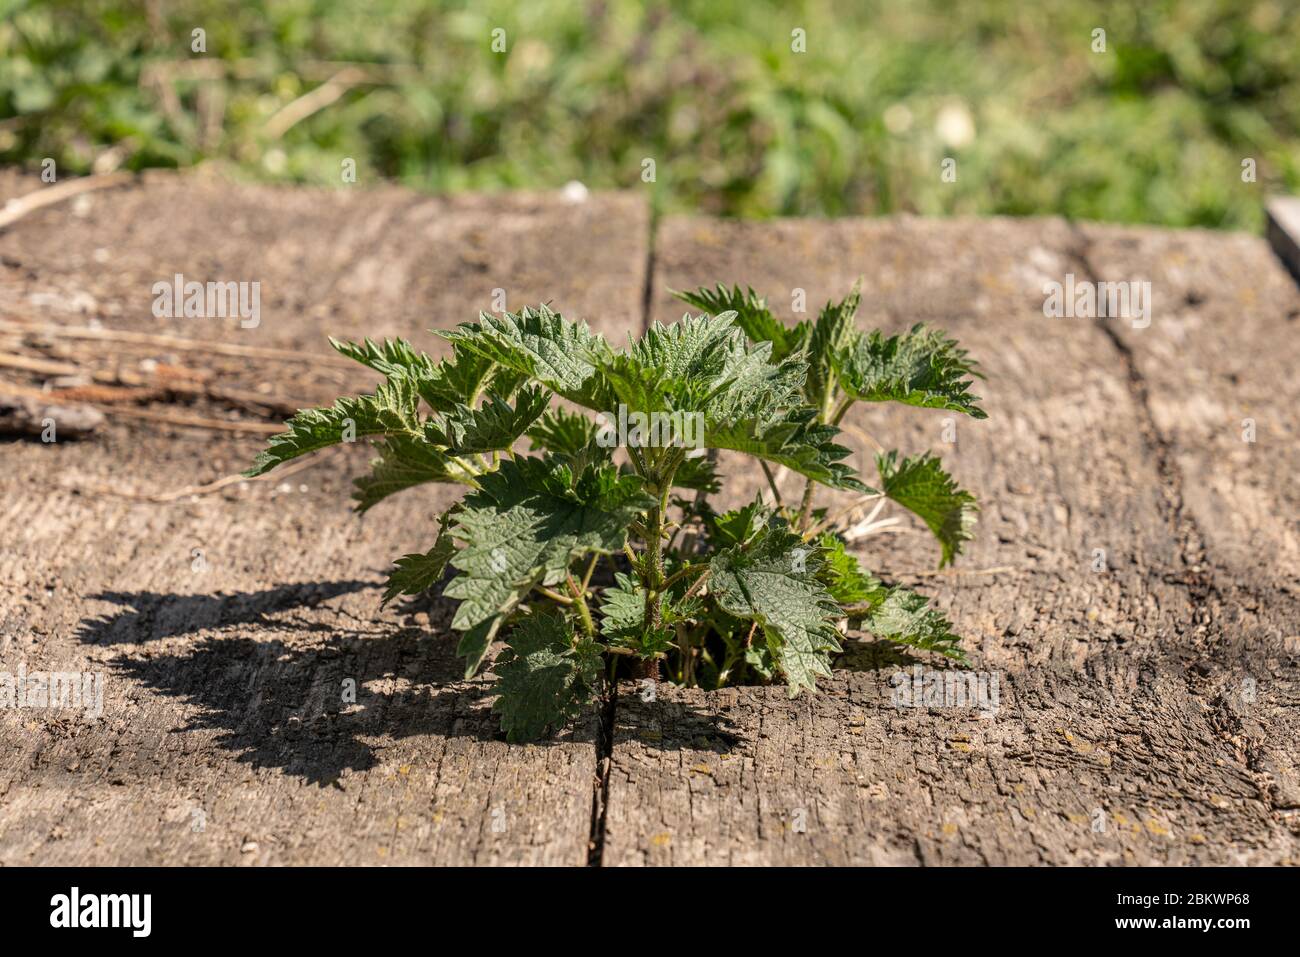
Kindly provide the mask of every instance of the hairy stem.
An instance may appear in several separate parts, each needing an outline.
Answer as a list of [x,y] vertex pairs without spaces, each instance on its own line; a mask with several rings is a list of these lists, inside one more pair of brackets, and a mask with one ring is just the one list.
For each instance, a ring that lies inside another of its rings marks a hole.
[[600,556],[599,553],[593,553],[590,560],[581,583],[583,593],[586,594],[588,590]]
[[775,503],[778,508],[783,508],[784,504],[780,493],[775,482],[774,477],[768,464],[765,460],[759,459],[759,463],[763,471],[774,498]]
[[646,526],[646,539],[649,555],[641,576],[646,593],[643,619],[648,630],[661,626],[659,596],[664,586],[663,544],[665,517],[668,508],[673,478],[685,454],[681,449],[669,448],[654,456],[647,455],[643,458],[650,470],[646,475],[648,482],[658,493],[656,501],[649,513]]
[[573,600],[549,588],[540,585],[535,587],[539,593],[552,600],[564,606],[568,606],[573,604]]
[[852,397],[845,397],[831,418],[830,424],[838,426],[855,401]]
[[583,626],[584,631],[588,638],[594,638],[596,633],[591,614],[582,591],[572,574],[568,574],[567,581]]
[[662,589],[666,590],[688,575],[701,572],[707,570],[708,565],[687,565],[670,576],[663,584]]
[[[647,571],[647,611],[651,611],[651,601],[664,584],[663,549],[664,515],[667,507],[668,490],[666,487],[661,493],[660,498],[652,509],[647,532],[650,560]],[[658,624],[657,605],[653,623]]]

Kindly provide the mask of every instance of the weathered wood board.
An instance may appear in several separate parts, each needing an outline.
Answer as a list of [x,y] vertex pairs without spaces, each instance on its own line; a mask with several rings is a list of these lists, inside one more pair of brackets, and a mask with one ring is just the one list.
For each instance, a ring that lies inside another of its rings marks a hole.
[[1300,198],[1292,196],[1277,196],[1266,202],[1266,234],[1274,251],[1294,276],[1300,277]]
[[1189,586],[1197,601],[1193,641],[1208,659],[1237,661],[1261,690],[1260,706],[1242,716],[1256,743],[1247,751],[1250,762],[1269,776],[1271,800],[1293,820],[1300,815],[1300,714],[1296,707],[1296,663],[1300,650],[1300,418],[1296,367],[1300,366],[1300,298],[1294,278],[1279,263],[1262,254],[1261,242],[1250,237],[1191,231],[1088,227],[1082,229],[1089,268],[1108,279],[1130,279],[1137,267],[1152,285],[1155,320],[1148,327],[1120,322],[1110,327],[1131,355],[1133,368],[1150,413],[1151,444],[1167,478],[1165,484],[1189,566]]
[[[349,475],[360,472],[366,454],[358,448],[293,476],[164,503],[127,498],[199,485],[247,467],[258,438],[141,423],[114,425],[91,442],[0,443],[0,669],[106,672],[103,717],[92,721],[64,712],[0,710],[0,864],[178,864],[587,863],[596,768],[596,714],[557,740],[521,748],[501,741],[482,678],[463,682],[442,606],[423,601],[380,613],[381,577],[394,556],[428,547],[437,511],[457,493],[451,489],[415,490],[358,517],[349,511]],[[436,199],[394,189],[359,194],[280,190],[161,176],[31,214],[0,237],[0,319],[169,333],[218,342],[327,354],[326,336],[405,335],[435,351],[429,328],[473,319],[504,288],[511,307],[546,299],[617,338],[640,327],[649,237],[648,209],[634,196],[595,196],[577,205],[544,194]],[[232,278],[264,282],[262,324],[242,330],[236,320],[154,320],[150,286],[178,271],[193,279]],[[216,360],[225,380],[290,394],[369,387],[374,376],[331,367],[225,357]],[[194,360],[131,348],[120,362]],[[356,682],[356,704],[343,701],[343,682]]]
[[[120,420],[86,443],[0,442],[0,667],[106,672],[104,716],[0,710],[0,863],[655,863],[1285,863],[1300,860],[1300,776],[1297,771],[1297,423],[1300,293],[1261,239],[1226,234],[1072,225],[1059,220],[738,222],[667,218],[655,236],[650,315],[669,322],[687,311],[667,291],[720,280],[754,285],[786,319],[800,289],[810,312],[864,278],[860,322],[898,331],[919,320],[947,327],[984,365],[985,422],[894,406],[857,410],[847,425],[909,454],[934,448],[982,502],[979,536],[955,568],[936,575],[937,550],[923,529],[866,539],[860,553],[868,564],[933,595],[967,637],[974,668],[999,680],[997,710],[893,707],[891,676],[919,662],[876,646],[853,646],[819,694],[790,701],[782,688],[739,688],[713,694],[623,683],[613,705],[612,751],[594,713],[555,740],[521,747],[500,740],[485,680],[462,681],[444,603],[421,600],[380,612],[380,576],[393,556],[426,546],[431,518],[454,490],[410,491],[359,519],[345,508],[360,449],[284,478],[158,502],[148,496],[209,482],[246,465],[258,436]],[[317,192],[234,185],[212,178],[150,175],[138,186],[100,191],[31,214],[0,234],[0,341],[37,341],[52,362],[106,350],[120,367],[196,361],[196,352],[32,334],[32,326],[91,326],[326,356],[325,336],[406,335],[438,350],[427,329],[471,318],[503,289],[510,308],[544,299],[618,340],[642,327],[650,244],[649,213],[639,197],[597,195],[580,204],[541,194],[434,198],[397,190]],[[231,389],[318,400],[371,382],[364,370],[264,356],[211,355],[202,360]],[[151,285],[174,275],[262,281],[262,323],[154,318]],[[1152,323],[1045,317],[1044,284],[1065,279],[1151,281]],[[732,503],[763,489],[762,475],[728,458]],[[6,171],[0,201],[32,186]],[[241,418],[240,409],[203,407],[206,417]],[[357,682],[356,704],[341,700],[345,680]]]
[[[1078,228],[1054,221],[725,223],[669,219],[658,233],[654,304],[661,319],[681,314],[666,292],[717,281],[751,283],[786,317],[799,289],[811,312],[864,276],[863,321],[895,332],[921,319],[948,328],[984,365],[988,420],[955,422],[956,443],[945,441],[945,412],[859,407],[850,422],[908,453],[939,450],[984,506],[978,539],[951,575],[904,575],[901,579],[936,594],[974,650],[974,667],[999,676],[1000,707],[987,717],[970,708],[894,708],[890,678],[911,664],[869,649],[846,656],[845,669],[817,696],[788,701],[782,689],[737,689],[716,695],[659,687],[655,702],[625,683],[618,702],[604,841],[604,863],[1277,863],[1297,860],[1295,775],[1296,651],[1283,638],[1300,630],[1294,610],[1295,424],[1297,337],[1285,333],[1300,297],[1261,239],[1213,234]],[[1153,278],[1157,291],[1155,321],[1139,334],[1111,330],[1117,320],[1047,318],[1043,284],[1088,271],[1110,248],[1117,257],[1097,279]],[[938,557],[926,534],[868,538],[862,553],[872,567],[921,571]],[[1239,279],[1204,271],[1200,298],[1178,310],[1160,305],[1176,294],[1158,265],[1170,246],[1183,249],[1190,275],[1217,258]],[[1165,412],[1209,403],[1219,410],[1217,443],[1206,427],[1184,435],[1185,452],[1168,454]],[[1234,402],[1249,403],[1271,430],[1268,465],[1253,468],[1260,447],[1231,446]],[[1220,468],[1252,497],[1248,514],[1211,526],[1209,514],[1231,508],[1231,493],[1203,487]],[[1254,386],[1236,392],[1232,372],[1255,361],[1243,342],[1269,352]],[[760,490],[762,477],[737,469],[737,500]],[[1204,336],[1195,362],[1184,359],[1187,321]],[[1257,291],[1230,319],[1226,313],[1247,287]],[[1217,396],[1206,380],[1217,375],[1226,388]],[[1194,544],[1205,535],[1210,558]]]

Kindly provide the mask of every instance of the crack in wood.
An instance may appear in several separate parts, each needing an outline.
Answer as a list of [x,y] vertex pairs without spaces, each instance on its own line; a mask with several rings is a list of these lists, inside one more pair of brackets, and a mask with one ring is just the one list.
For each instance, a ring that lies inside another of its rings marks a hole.
[[[1143,441],[1152,454],[1162,485],[1159,503],[1175,537],[1185,572],[1169,581],[1188,590],[1192,614],[1186,628],[1178,627],[1178,634],[1187,644],[1176,650],[1195,655],[1195,635],[1212,630],[1223,606],[1230,600],[1209,570],[1211,563],[1204,533],[1185,505],[1185,475],[1174,459],[1174,441],[1159,430],[1152,408],[1150,384],[1142,373],[1133,347],[1118,333],[1111,317],[1097,316],[1095,323],[1117,352],[1124,366],[1129,391],[1138,412]],[[1224,740],[1237,746],[1243,766],[1250,771],[1259,801],[1275,813],[1280,810],[1266,772],[1260,765],[1259,742],[1250,740],[1245,724],[1222,693],[1190,672],[1183,677],[1188,694],[1202,702],[1209,716],[1208,722]],[[1092,239],[1075,224],[1070,225],[1078,245],[1070,251],[1092,283],[1102,281],[1091,259]]]
[[600,705],[595,776],[593,780],[593,795],[590,833],[587,864],[592,867],[602,867],[609,800],[609,785],[612,760],[618,691],[617,681],[609,681]]
[[[1184,502],[1184,475],[1174,460],[1172,441],[1160,432],[1152,410],[1149,384],[1140,369],[1132,347],[1117,332],[1110,317],[1100,316],[1093,321],[1118,354],[1123,365],[1128,388],[1138,414],[1138,423],[1144,443],[1151,452],[1162,485],[1159,503],[1179,546],[1179,557],[1187,571],[1174,582],[1184,586],[1193,600],[1192,626],[1207,626],[1211,619],[1207,598],[1223,598],[1207,570],[1209,560],[1204,538],[1194,518],[1187,512]],[[1069,252],[1079,263],[1089,281],[1098,283],[1101,279],[1090,258],[1092,240],[1075,225],[1071,228],[1079,244]]]
[[[609,802],[609,790],[617,713],[618,680],[610,680],[601,701],[600,717],[593,794],[590,835],[588,846],[588,866],[602,867]],[[652,208],[647,233],[647,251],[642,299],[641,329],[643,334],[650,326],[656,261],[655,247],[659,218],[657,210]]]

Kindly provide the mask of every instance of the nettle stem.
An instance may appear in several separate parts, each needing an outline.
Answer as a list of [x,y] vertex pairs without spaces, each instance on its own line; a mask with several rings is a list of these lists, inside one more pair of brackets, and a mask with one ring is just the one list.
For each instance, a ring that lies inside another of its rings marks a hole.
[[[633,461],[644,468],[643,477],[656,494],[656,501],[649,511],[646,526],[646,542],[650,559],[637,571],[646,594],[644,614],[645,628],[658,628],[662,626],[659,599],[667,581],[663,561],[663,539],[673,479],[677,470],[684,458],[684,451],[674,447],[668,447],[654,454],[644,449],[638,450],[639,454],[633,455]],[[658,672],[657,661],[647,661],[645,677],[656,677]]]
[[[826,397],[822,405],[820,422],[838,426],[855,401],[851,396],[844,396],[836,408],[835,401],[837,391],[833,374],[828,380],[826,387]],[[812,479],[808,479],[805,487],[798,514],[796,526],[801,533],[807,532],[812,513],[812,503],[815,484]]]
[[805,488],[801,502],[797,522],[797,527],[800,532],[806,531],[811,517],[811,509],[815,485],[813,479],[808,479]]
[[567,578],[567,582],[582,623],[584,631],[588,638],[594,639],[596,633],[593,620],[583,592],[571,573]]
[[830,424],[837,426],[841,423],[845,415],[856,401],[851,397],[845,397],[831,419]]
[[707,571],[707,565],[695,565],[687,564],[669,577],[663,584],[663,588],[667,589],[689,575]]

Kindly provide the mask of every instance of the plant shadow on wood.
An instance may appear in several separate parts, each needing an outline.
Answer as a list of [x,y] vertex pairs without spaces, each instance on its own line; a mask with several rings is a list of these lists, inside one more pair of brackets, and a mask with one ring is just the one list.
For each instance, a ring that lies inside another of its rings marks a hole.
[[881,671],[892,668],[905,668],[917,664],[922,664],[933,669],[945,669],[958,667],[955,663],[938,655],[919,657],[910,653],[906,647],[883,640],[845,642],[842,652],[833,661],[832,670],[858,672]]
[[[255,592],[193,595],[108,591],[91,597],[123,607],[123,611],[83,619],[77,633],[82,642],[99,645],[145,644],[173,638],[165,652],[152,647],[120,655],[109,664],[117,675],[194,707],[193,716],[178,731],[217,731],[214,744],[256,768],[276,768],[314,784],[346,787],[347,776],[376,767],[379,751],[392,740],[421,734],[505,743],[491,710],[492,687],[483,675],[467,682],[449,625],[453,604],[426,594],[403,602],[396,608],[402,624],[380,617],[359,617],[322,602],[378,585],[373,582],[347,580],[284,585]],[[593,709],[590,720],[580,721],[573,729],[536,742],[533,746],[595,742],[598,723]]]
[[624,693],[620,693],[616,724],[616,736],[623,741],[634,740],[651,749],[665,751],[711,752],[722,755],[745,746],[747,740],[727,718],[711,710],[701,710],[683,702],[660,699],[649,701],[634,695],[638,700],[628,700]]
[[[744,750],[749,741],[725,715],[707,708],[700,709],[680,700],[669,700],[661,696],[650,697],[643,682],[624,682],[620,690],[617,714],[618,735],[625,740],[634,740],[649,748],[665,751],[709,752],[725,754],[737,749]],[[890,672],[920,664],[936,669],[959,669],[957,664],[939,656],[917,657],[903,647],[888,641],[848,641],[833,663],[834,671],[867,672]],[[695,692],[711,702],[715,692]],[[736,687],[758,688],[762,685],[743,684]]]
[[[466,682],[445,625],[451,611],[441,602],[415,598],[400,609],[406,622],[357,617],[330,605],[314,610],[328,599],[377,586],[373,581],[338,581],[287,585],[249,593],[202,595],[107,592],[93,597],[125,607],[122,612],[83,621],[78,636],[89,644],[119,644],[191,636],[178,650],[173,640],[167,650],[124,654],[111,663],[116,673],[160,693],[181,699],[196,709],[183,731],[215,730],[215,744],[255,767],[275,767],[315,784],[345,787],[347,775],[375,767],[384,740],[424,734],[501,740],[490,706],[489,684],[481,680]],[[429,610],[429,626],[416,625],[415,611]],[[582,740],[581,728],[567,740]]]
[[[130,609],[125,611],[83,620],[78,631],[78,639],[89,644],[104,645],[145,642],[194,633],[213,628],[243,625],[276,626],[280,621],[273,615],[286,610],[316,607],[324,601],[376,586],[373,582],[358,580],[281,585],[255,592],[182,595],[145,592],[106,592],[90,597]],[[331,630],[329,623],[304,623],[304,630]]]

